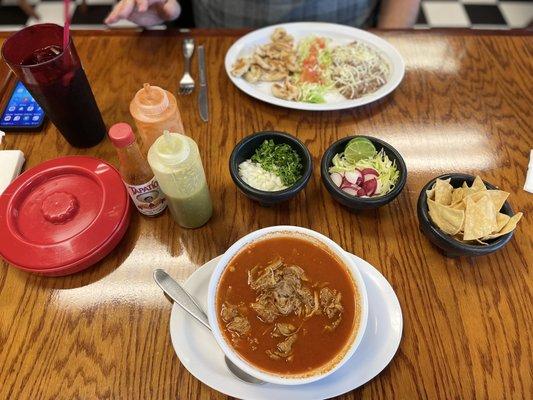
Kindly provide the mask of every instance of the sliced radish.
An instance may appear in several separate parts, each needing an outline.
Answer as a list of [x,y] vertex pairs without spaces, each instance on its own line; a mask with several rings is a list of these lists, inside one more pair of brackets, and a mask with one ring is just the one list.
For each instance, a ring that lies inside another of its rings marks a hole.
[[365,175],[369,174],[379,176],[379,174],[375,169],[371,168],[366,168],[361,171],[363,175]]
[[359,188],[357,191],[357,196],[361,197],[366,195],[366,193],[364,189],[363,188]]
[[341,174],[337,173],[332,173],[330,176],[330,177],[334,184],[338,187],[340,187],[343,181],[343,177]]
[[364,182],[368,181],[372,179],[376,179],[377,181],[378,175],[373,174],[369,173],[364,175],[363,176],[363,180]]
[[367,181],[365,181],[362,185],[362,187],[365,191],[367,196],[372,196],[375,192],[377,188],[377,180],[375,179],[371,179]]
[[342,189],[344,192],[348,194],[353,196],[357,196],[357,191],[354,189],[350,187],[346,187]]
[[351,188],[353,185],[343,177],[343,179],[340,187],[341,187],[342,190],[344,188],[347,187]]
[[360,184],[362,181],[363,176],[361,172],[359,170],[355,169],[354,171],[349,171],[345,172],[345,177],[350,183],[355,184]]
[[377,180],[377,185],[376,189],[374,193],[374,195],[377,195],[381,194],[382,187],[381,182],[378,178]]

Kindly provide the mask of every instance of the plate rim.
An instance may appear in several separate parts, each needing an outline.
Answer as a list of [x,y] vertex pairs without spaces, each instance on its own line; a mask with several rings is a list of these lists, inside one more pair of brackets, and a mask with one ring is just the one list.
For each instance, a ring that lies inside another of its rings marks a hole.
[[[354,387],[345,391],[337,392],[327,394],[328,398],[332,396],[338,396],[356,389],[364,385],[379,375],[390,363],[398,351],[403,335],[403,312],[398,298],[391,284],[383,275],[380,271],[365,260],[351,253],[345,252],[354,259],[359,268],[362,264],[365,271],[372,277],[376,277],[387,285],[385,286],[390,295],[386,297],[387,303],[392,302],[395,310],[399,318],[399,323],[397,339],[393,344],[394,351],[392,351],[383,359],[386,360],[381,369],[371,377]],[[181,358],[185,359],[189,357],[180,357],[180,346],[175,345],[176,336],[173,332],[172,326],[177,314],[180,310],[178,305],[173,303],[171,311],[171,315],[169,321],[169,328],[171,340],[171,344],[174,351],[180,362],[185,369],[198,380],[209,387],[223,394],[232,397],[236,395],[212,386],[201,379],[187,367],[188,361],[184,362]],[[184,284],[185,288],[192,277],[199,272],[205,273],[208,264],[213,263],[213,269],[217,261],[222,256],[220,255],[208,261],[201,266],[187,278]],[[245,385],[250,385],[243,382],[241,383]],[[283,386],[281,385],[272,385],[275,386]],[[324,397],[320,397],[322,400]]]
[[[402,81],[405,75],[405,61],[399,52],[391,43],[377,35],[367,31],[350,26],[332,23],[322,22],[291,22],[272,25],[255,30],[246,34],[233,43],[227,51],[224,60],[224,65],[227,76],[236,87],[244,93],[258,100],[277,106],[292,109],[308,111],[332,111],[348,109],[359,107],[379,100],[391,94],[399,85]],[[263,33],[270,32],[277,27],[282,27],[288,30],[301,28],[305,28],[309,29],[313,27],[351,34],[357,39],[363,40],[370,39],[379,43],[378,48],[386,54],[393,68],[390,81],[377,91],[361,98],[334,103],[321,103],[317,104],[284,100],[268,95],[256,90],[250,91],[245,82],[240,78],[234,77],[231,73],[231,65],[238,54],[238,50],[245,45],[247,41],[252,37],[259,36]],[[386,88],[382,93],[378,93],[382,88]]]

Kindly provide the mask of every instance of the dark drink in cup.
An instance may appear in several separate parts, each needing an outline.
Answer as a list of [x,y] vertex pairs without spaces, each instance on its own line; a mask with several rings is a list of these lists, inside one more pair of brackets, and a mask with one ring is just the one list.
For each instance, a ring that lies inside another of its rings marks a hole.
[[39,24],[25,28],[9,37],[4,43],[2,50],[2,56],[16,75],[24,84],[64,137],[72,146],[84,148],[94,146],[102,140],[106,133],[106,128],[78,56],[71,39],[64,52],[62,43],[63,27],[53,24]]

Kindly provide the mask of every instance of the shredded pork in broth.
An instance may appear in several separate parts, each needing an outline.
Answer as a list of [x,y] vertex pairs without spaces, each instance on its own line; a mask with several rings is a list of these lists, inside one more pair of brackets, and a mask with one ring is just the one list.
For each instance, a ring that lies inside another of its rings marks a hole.
[[[241,274],[241,283],[245,278],[246,291],[233,285],[229,285],[225,294],[219,301],[219,313],[227,335],[234,347],[244,353],[254,353],[261,352],[272,361],[286,365],[294,362],[302,355],[294,350],[300,341],[304,347],[321,335],[333,338],[343,319],[345,312],[344,300],[341,291],[328,281],[312,279],[301,266],[276,255],[268,261],[247,268],[246,275]],[[236,305],[234,299],[239,297],[236,293],[247,294]],[[241,266],[230,265],[228,276]],[[353,299],[350,299],[350,318],[353,318]],[[257,353],[252,358],[262,359]]]
[[[270,336],[283,338],[274,349],[266,350],[267,355],[273,359],[288,358],[290,362],[292,355],[292,347],[298,337],[298,332],[306,320],[314,315],[324,314],[332,322],[324,325],[324,330],[333,331],[339,324],[342,318],[343,308],[341,301],[341,293],[322,284],[318,283],[311,284],[303,269],[296,265],[285,265],[279,257],[265,266],[256,266],[248,271],[248,285],[257,295],[254,302],[249,305],[259,319],[266,324],[272,324],[281,316],[295,315],[302,318],[300,326],[296,327],[289,323],[275,323],[270,330]],[[249,333],[251,325],[238,309],[247,307],[243,304],[236,306],[224,301],[220,312],[221,318],[226,324],[226,328],[232,335],[240,337]]]

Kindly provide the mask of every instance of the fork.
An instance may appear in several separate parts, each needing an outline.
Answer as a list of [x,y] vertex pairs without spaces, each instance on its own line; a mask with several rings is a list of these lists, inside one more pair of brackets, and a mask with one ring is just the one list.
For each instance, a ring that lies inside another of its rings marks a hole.
[[193,79],[190,73],[190,61],[194,51],[194,47],[195,47],[193,38],[186,38],[183,42],[183,53],[185,65],[184,66],[184,73],[180,81],[179,88],[179,95],[189,95],[193,91],[195,84]]

